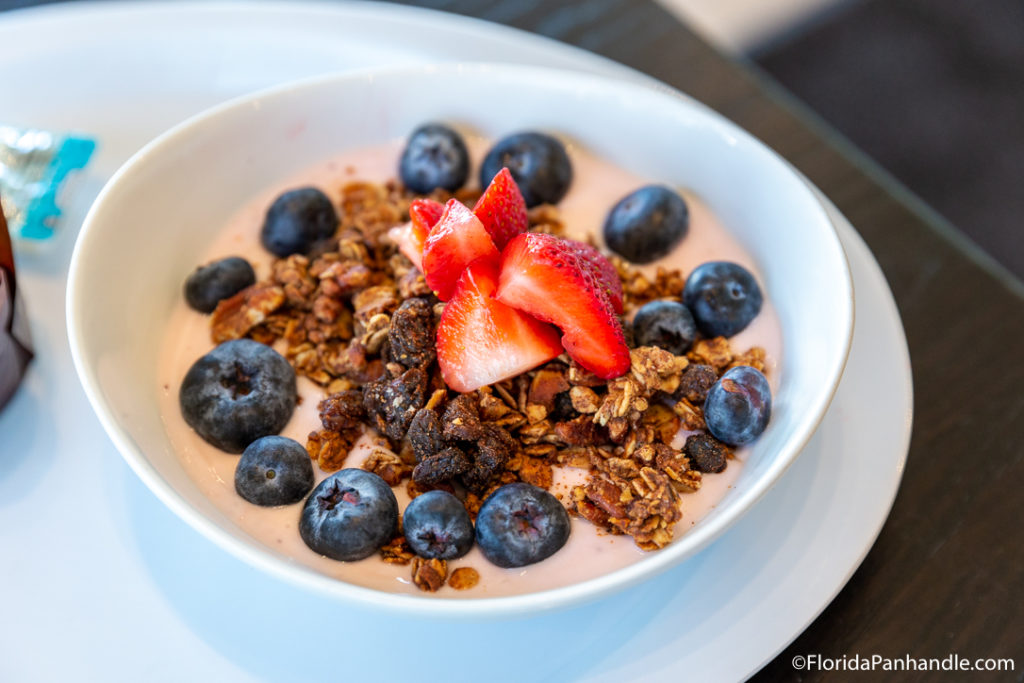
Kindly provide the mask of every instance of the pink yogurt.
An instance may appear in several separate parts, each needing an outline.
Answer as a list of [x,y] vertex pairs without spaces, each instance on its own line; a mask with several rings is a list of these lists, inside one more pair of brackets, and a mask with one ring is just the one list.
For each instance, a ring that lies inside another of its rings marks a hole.
[[[207,444],[183,421],[178,405],[178,388],[192,362],[212,349],[208,317],[190,310],[181,298],[171,316],[160,362],[160,406],[167,433],[191,479],[229,519],[271,550],[322,573],[350,583],[386,591],[426,595],[412,584],[410,567],[384,563],[375,555],[359,562],[337,562],[314,553],[300,540],[298,525],[302,504],[264,509],[246,502],[234,492],[234,471],[238,459]],[[476,548],[463,558],[449,562],[449,572],[464,565],[478,570],[482,581],[471,590],[441,589],[435,597],[468,599],[526,593],[562,587],[602,575],[641,560],[647,553],[638,549],[630,537],[609,535],[574,517],[570,538],[564,548],[547,560],[520,569],[502,569],[490,564]],[[302,185],[315,185],[337,200],[342,185],[355,179],[381,183],[394,177],[403,139],[349,153],[342,159],[325,162],[263,193],[241,208],[210,246],[201,263],[236,254],[251,261],[260,280],[269,276],[271,255],[259,245],[258,234],[266,208],[281,191]],[[568,146],[575,174],[571,189],[559,206],[569,236],[582,240],[591,234],[600,236],[605,214],[618,199],[651,180],[637,176],[600,159],[576,146]],[[707,260],[732,260],[745,266],[760,279],[755,263],[698,198],[684,191],[690,210],[690,233],[671,255],[644,269],[652,274],[658,265],[688,272]],[[738,476],[747,452],[742,447],[723,473],[705,476],[700,491],[683,496],[683,519],[676,527],[677,539],[719,502]],[[762,311],[749,327],[730,341],[737,351],[760,345],[767,351],[767,375],[774,392],[778,386],[777,359],[781,358],[781,331],[773,305],[767,298]],[[302,376],[297,382],[301,403],[282,434],[304,444],[308,433],[320,427],[316,406],[324,396],[323,389]],[[557,467],[552,492],[567,503],[571,487],[584,479],[584,471]],[[348,456],[345,467],[358,467],[371,450],[365,437]],[[486,139],[467,137],[473,159],[481,159],[489,144]],[[408,502],[404,484],[394,489],[402,510]],[[680,434],[675,445],[680,446],[686,434]],[[328,475],[318,472],[318,481]]]

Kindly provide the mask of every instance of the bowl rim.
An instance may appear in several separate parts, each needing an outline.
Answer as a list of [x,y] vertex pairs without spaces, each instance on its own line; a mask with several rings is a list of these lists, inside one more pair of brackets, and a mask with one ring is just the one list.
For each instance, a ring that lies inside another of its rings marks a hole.
[[[530,615],[580,604],[629,587],[669,569],[707,547],[753,507],[793,464],[816,430],[833,399],[848,359],[854,326],[854,293],[851,269],[834,222],[809,181],[786,160],[755,137],[699,101],[660,82],[594,74],[571,69],[482,62],[463,62],[350,70],[299,79],[235,97],[196,114],[165,131],[132,155],[107,181],[90,208],[75,243],[69,269],[66,302],[68,337],[74,367],[92,408],[124,460],[156,497],[200,534],[243,561],[300,588],[397,613],[456,619],[490,619]],[[82,264],[93,243],[108,199],[132,171],[208,122],[233,115],[264,100],[286,98],[299,91],[343,86],[351,82],[469,74],[503,74],[530,82],[571,79],[575,90],[610,88],[693,110],[722,132],[751,146],[756,152],[768,155],[805,188],[828,231],[828,243],[843,266],[840,282],[845,294],[835,304],[843,307],[843,346],[821,385],[827,387],[814,402],[816,409],[806,414],[795,430],[788,449],[779,452],[767,470],[747,487],[718,516],[699,522],[670,546],[622,568],[573,584],[536,592],[496,597],[450,599],[388,592],[344,582],[276,554],[255,539],[244,540],[208,518],[166,482],[119,423],[104,398],[96,371],[84,361],[86,340],[81,323],[87,298],[80,286]]]

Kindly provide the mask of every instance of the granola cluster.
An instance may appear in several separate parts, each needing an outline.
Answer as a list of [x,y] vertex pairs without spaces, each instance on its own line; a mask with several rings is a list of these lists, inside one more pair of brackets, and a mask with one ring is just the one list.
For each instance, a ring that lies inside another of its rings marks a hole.
[[[447,389],[436,364],[435,329],[443,308],[420,274],[386,237],[387,229],[406,221],[412,196],[396,184],[350,183],[341,189],[341,225],[337,236],[311,257],[296,255],[274,261],[270,277],[221,302],[211,318],[214,342],[246,337],[277,346],[298,372],[324,387],[328,396],[319,404],[321,428],[309,434],[306,450],[323,471],[340,470],[354,444],[369,428],[376,442],[363,465],[394,487],[404,483],[411,498],[438,487],[459,495],[474,518],[486,496],[499,486],[520,480],[550,490],[556,466],[582,469],[587,473],[562,501],[572,512],[611,534],[630,534],[641,549],[654,550],[669,544],[681,515],[679,496],[700,489],[703,474],[723,471],[733,453],[706,432],[701,406],[709,388],[730,367],[747,364],[764,371],[764,350],[756,348],[737,354],[725,338],[699,339],[684,357],[656,347],[632,348],[630,373],[609,381],[601,380],[563,356],[523,375],[462,395]],[[449,578],[445,561],[417,559],[401,534],[379,551],[384,561],[411,566],[414,584],[434,592],[447,582],[455,588],[470,588],[479,578],[475,570],[460,567]],[[654,298],[679,298],[684,282],[681,272],[659,269],[652,279],[616,258],[627,314]],[[531,229],[558,234],[564,231],[556,209],[544,205],[530,211]]]

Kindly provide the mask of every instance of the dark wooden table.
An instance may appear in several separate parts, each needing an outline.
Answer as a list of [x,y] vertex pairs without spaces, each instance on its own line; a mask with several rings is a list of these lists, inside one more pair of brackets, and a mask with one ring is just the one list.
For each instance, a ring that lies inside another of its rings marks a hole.
[[[984,676],[1024,681],[1024,286],[999,268],[955,230],[753,67],[725,56],[650,0],[577,0],[569,2],[530,0],[422,0],[409,3],[484,18],[541,34],[596,52],[653,76],[701,100],[765,141],[815,182],[860,231],[884,270],[902,315],[912,359],[915,396],[913,436],[905,475],[890,517],[873,549],[840,595],[802,635],[755,678],[766,680],[821,680],[827,675],[793,670],[792,656],[814,652],[830,658],[856,654],[924,658],[958,653],[968,657],[1013,657],[1017,671]],[[942,674],[922,673],[920,679],[934,679]]]
[[[1024,287],[963,239],[961,235],[752,66],[723,55],[650,0],[421,0],[407,3],[484,18],[555,38],[603,55],[651,75],[703,101],[766,142],[794,164],[824,191],[862,234],[884,270],[901,311],[912,357],[915,395],[914,430],[906,472],[893,511],[876,544],[843,591],[803,635],[756,676],[765,680],[821,680],[824,674],[793,670],[792,656],[814,652],[828,658],[856,654],[924,658],[956,653],[970,657],[1014,657],[1017,670],[1002,679],[1024,681],[1024,386]],[[38,4],[38,0],[0,0],[0,10]],[[920,679],[935,679],[938,674],[917,674]]]

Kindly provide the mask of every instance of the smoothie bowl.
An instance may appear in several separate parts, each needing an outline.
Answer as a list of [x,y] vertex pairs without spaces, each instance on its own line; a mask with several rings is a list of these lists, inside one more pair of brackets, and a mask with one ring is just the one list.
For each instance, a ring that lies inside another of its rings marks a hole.
[[236,555],[280,577],[330,595],[409,612],[481,618],[529,613],[584,601],[633,584],[688,558],[748,511],[795,459],[826,411],[842,372],[852,331],[852,289],[845,257],[827,216],[803,179],[749,135],[681,95],[576,73],[511,66],[465,65],[348,74],[306,81],[236,100],[183,123],[138,152],[107,184],[85,222],[73,257],[68,294],[69,333],[75,365],[93,407],[125,459],[157,496],[197,530]]

